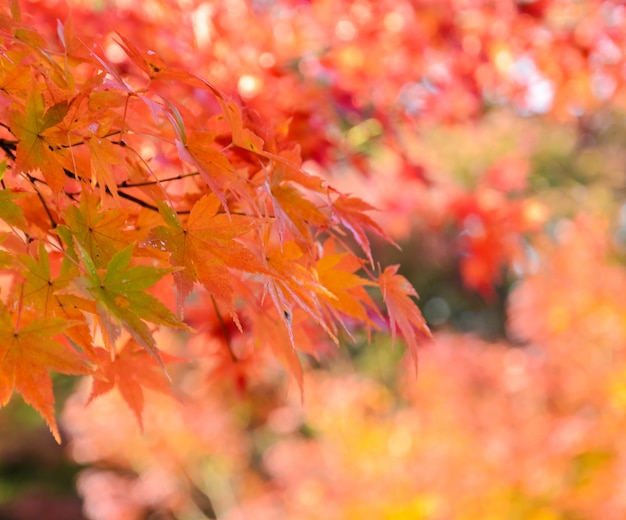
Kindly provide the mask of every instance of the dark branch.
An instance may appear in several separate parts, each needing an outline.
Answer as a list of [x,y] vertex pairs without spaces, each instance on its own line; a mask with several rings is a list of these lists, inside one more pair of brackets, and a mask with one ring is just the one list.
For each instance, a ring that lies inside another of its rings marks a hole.
[[[125,199],[137,204],[143,207],[152,211],[158,212],[159,211],[158,207],[128,193],[122,191],[118,191],[118,196]],[[85,182],[85,180],[80,176],[69,170],[64,168],[64,172],[66,176],[74,180],[77,180],[81,182]],[[190,211],[187,210],[177,211],[177,214],[188,214]],[[107,187],[105,187],[105,192],[110,195],[112,194],[111,190]],[[100,187],[98,183],[96,183],[96,187]]]
[[147,186],[160,184],[160,183],[176,181],[185,178],[199,175],[199,172],[192,172],[187,174],[181,174],[174,177],[171,177],[154,181],[148,181],[136,183],[131,183],[124,181],[117,186],[120,188],[131,188]]
[[[54,218],[47,204],[45,199],[37,187],[36,182],[44,183],[45,182],[27,173],[24,174],[33,187],[50,221],[51,229],[55,229],[57,227],[57,223]],[[59,239],[59,243],[61,243],[59,237],[56,238]]]
[[15,161],[16,157],[15,153],[17,146],[17,141],[4,139],[2,138],[0,141],[0,147],[11,160]]

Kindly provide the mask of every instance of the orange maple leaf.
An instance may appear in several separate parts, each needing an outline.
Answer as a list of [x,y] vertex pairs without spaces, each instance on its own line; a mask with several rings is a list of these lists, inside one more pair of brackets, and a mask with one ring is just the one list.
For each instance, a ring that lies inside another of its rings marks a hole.
[[73,302],[73,296],[59,292],[67,287],[76,274],[72,268],[64,270],[56,277],[52,275],[49,256],[42,241],[40,241],[37,260],[28,255],[20,255],[20,261],[26,267],[22,272],[25,282],[23,289],[23,303],[37,312],[46,316],[54,316],[65,319],[68,325],[65,335],[76,343],[88,354],[93,355],[92,337],[84,315]]
[[245,127],[242,112],[233,99],[227,100],[223,97],[218,99],[226,118],[230,125],[232,133],[232,141],[235,146],[245,149],[249,151],[259,153],[263,151],[264,147],[264,140],[251,130]]
[[[128,230],[127,221],[130,213],[123,209],[115,209],[101,210],[99,199],[87,193],[83,193],[79,207],[71,206],[66,210],[65,217],[67,226],[59,226],[58,230],[60,234],[69,229],[80,245],[84,247],[97,268],[104,268],[117,252],[130,244],[137,235],[133,230]],[[66,244],[73,250],[72,240],[68,238]]]
[[[378,309],[364,287],[375,285],[372,281],[360,277],[356,273],[363,265],[364,261],[349,253],[341,253],[336,251],[335,240],[331,238],[324,243],[324,254],[317,262],[317,270],[320,283],[331,293],[332,297],[322,294],[322,298],[338,321],[343,324],[341,315],[355,319],[371,327],[378,328],[376,324],[371,320],[368,313],[372,312],[379,316]],[[344,326],[349,335],[349,330]]]
[[115,180],[113,166],[123,165],[123,158],[119,149],[106,139],[95,136],[93,138],[86,140],[87,146],[91,153],[91,167],[92,177],[96,182],[105,187],[115,200],[118,196],[117,187]]
[[221,93],[208,82],[194,75],[187,71],[170,66],[159,54],[152,50],[143,51],[136,46],[127,38],[118,32],[117,34],[121,41],[117,42],[124,50],[133,63],[136,65],[149,76],[151,80],[166,80],[182,82],[194,87],[195,88],[207,88],[215,95],[219,98],[222,97]]
[[367,256],[372,266],[374,265],[369,240],[366,233],[366,230],[372,231],[389,242],[397,246],[395,243],[375,221],[364,212],[374,210],[375,208],[361,199],[357,197],[341,194],[332,204],[332,213],[337,222],[341,224],[351,232],[359,245]]
[[[50,317],[34,319],[24,326],[14,322],[7,308],[0,302],[0,403],[6,406],[15,388],[21,394],[25,401],[33,407],[46,421],[55,440],[60,443],[60,436],[54,415],[54,399],[52,383],[49,370],[67,374],[86,374],[89,370],[76,353],[53,339],[70,325],[66,320]],[[21,320],[27,317],[22,313]],[[19,314],[15,321],[20,322]]]
[[10,116],[10,123],[12,131],[18,139],[15,168],[19,171],[29,172],[34,170],[40,169],[51,188],[56,191],[60,191],[66,178],[59,157],[60,150],[55,150],[54,146],[46,140],[46,131],[63,120],[68,108],[67,102],[60,103],[46,109],[43,96],[39,91],[33,91],[31,95],[27,98],[25,107],[15,107]]
[[321,295],[328,299],[336,298],[320,281],[317,271],[313,268],[306,265],[306,259],[302,250],[295,241],[290,241],[270,252],[267,256],[268,265],[272,268],[272,276],[267,277],[266,288],[278,312],[282,316],[292,342],[292,348],[295,348],[291,318],[295,305],[303,310],[322,327],[335,343],[338,343],[335,326],[324,311],[320,298]]
[[[129,340],[113,357],[108,350],[100,348],[95,350],[98,362],[98,369],[93,373],[94,377],[88,403],[116,387],[125,401],[136,417],[140,427],[143,432],[143,423],[142,414],[144,406],[144,388],[170,395],[170,385],[166,375],[161,366],[150,354],[133,340]],[[177,361],[178,359],[161,351],[160,355],[163,362]]]
[[219,199],[225,210],[228,211],[226,192],[228,190],[243,198],[249,198],[246,188],[245,180],[229,161],[227,157],[214,146],[215,135],[205,132],[192,132],[184,143],[177,141],[178,152],[182,159],[196,166],[202,178]]
[[295,378],[302,398],[304,393],[303,378],[303,373],[299,358],[294,346],[295,342],[291,327],[293,318],[291,314],[288,315],[289,326],[289,330],[281,324],[281,320],[273,313],[260,311],[251,315],[251,327],[254,332],[253,339],[254,344],[264,346],[269,348],[273,354],[281,363],[291,376]]
[[226,306],[232,317],[236,316],[232,300],[233,296],[231,269],[247,272],[262,273],[268,272],[253,252],[236,239],[259,225],[260,219],[243,215],[228,215],[218,213],[220,202],[214,193],[203,197],[194,205],[186,223],[182,223],[174,211],[163,203],[158,206],[167,225],[154,228],[149,244],[160,249],[171,251],[170,263],[174,266],[186,268],[173,273],[178,292],[178,307],[181,314],[185,299],[190,293],[195,282],[200,282],[210,294]]
[[411,298],[411,296],[418,298],[418,294],[405,277],[397,273],[399,265],[388,266],[380,275],[378,281],[388,311],[392,336],[392,346],[395,342],[397,331],[399,329],[409,349],[417,371],[419,343],[432,338],[429,329],[418,307]]
[[287,229],[291,230],[300,247],[309,247],[313,242],[311,230],[311,225],[322,227],[328,225],[328,219],[311,201],[307,200],[301,192],[294,187],[287,183],[283,182],[279,184],[271,186],[270,194],[272,198],[272,204],[277,222],[278,230],[282,242]]

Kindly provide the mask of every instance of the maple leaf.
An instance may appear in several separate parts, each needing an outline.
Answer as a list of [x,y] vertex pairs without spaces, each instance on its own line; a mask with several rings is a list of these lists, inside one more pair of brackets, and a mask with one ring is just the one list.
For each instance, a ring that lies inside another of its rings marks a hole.
[[[0,302],[0,402],[3,406],[7,404],[14,389],[20,393],[26,402],[32,406],[46,421],[56,441],[60,443],[60,436],[54,415],[54,396],[49,370],[53,370],[61,373],[78,375],[88,373],[87,367],[73,351],[52,338],[63,333],[69,324],[66,320],[53,317],[36,318],[21,327],[13,321],[6,307]],[[24,320],[24,313],[20,316]]]
[[122,47],[133,63],[146,73],[152,80],[166,80],[177,81],[185,83],[196,88],[207,88],[220,98],[222,96],[215,87],[198,77],[186,71],[169,66],[155,51],[151,50],[144,51],[135,46],[130,40],[118,32],[117,34],[121,41],[117,43]]
[[364,261],[349,253],[340,253],[336,252],[335,240],[331,238],[324,243],[324,255],[318,260],[316,265],[320,283],[332,294],[332,299],[322,293],[323,298],[339,322],[344,323],[338,313],[342,314],[365,324],[378,328],[369,316],[369,311],[378,314],[377,307],[365,289],[366,286],[375,286],[374,282],[363,278],[354,273],[363,267]]
[[92,176],[101,186],[105,186],[109,193],[116,199],[118,198],[117,188],[112,167],[115,165],[120,165],[124,163],[120,156],[120,152],[109,140],[95,136],[86,141],[88,147],[91,153],[91,162]]
[[[0,269],[8,269],[12,267],[14,263],[14,258],[12,254],[2,250],[0,250]],[[0,237],[0,242],[3,238],[5,237]]]
[[371,265],[374,266],[369,240],[365,231],[369,230],[374,232],[391,243],[398,246],[373,219],[363,212],[376,209],[358,197],[350,196],[341,194],[332,204],[332,211],[333,215],[338,222],[350,230],[355,239],[369,259]]
[[97,311],[106,343],[110,351],[120,334],[118,323],[122,323],[134,339],[161,364],[159,353],[154,339],[146,321],[158,324],[189,330],[187,326],[176,318],[173,313],[158,300],[144,291],[166,275],[176,270],[169,268],[157,268],[149,266],[129,266],[134,245],[131,245],[115,254],[108,264],[104,274],[98,271],[87,251],[79,245],[80,253],[87,272],[87,277],[82,279],[84,288],[96,301]]
[[338,342],[334,325],[325,314],[319,296],[324,296],[327,300],[336,298],[320,281],[317,271],[313,268],[306,266],[303,262],[304,255],[302,250],[295,241],[289,241],[274,249],[267,257],[268,264],[272,269],[271,276],[267,277],[266,287],[279,314],[283,316],[283,320],[287,327],[292,343],[292,348],[296,347],[293,337],[292,323],[293,305],[297,305],[319,324],[336,343]]
[[207,184],[211,190],[219,199],[224,209],[228,211],[227,199],[225,193],[228,189],[240,197],[250,199],[246,189],[246,181],[232,165],[224,154],[214,147],[215,135],[205,132],[192,132],[184,144],[180,141],[176,141],[180,157],[184,160],[196,166],[202,178]]
[[73,277],[75,273],[69,273],[56,279],[52,276],[51,271],[49,257],[43,242],[40,241],[38,251],[38,260],[29,255],[20,255],[20,261],[27,269],[23,271],[23,275],[26,282],[23,291],[23,301],[25,305],[31,306],[38,312],[44,315],[53,315],[55,304],[55,298],[54,293],[59,290],[68,285]]
[[408,346],[417,371],[418,360],[418,346],[420,342],[429,339],[431,335],[427,325],[419,309],[410,296],[418,298],[417,293],[405,277],[396,273],[400,265],[393,265],[385,268],[378,278],[378,282],[388,311],[392,336],[392,346],[395,342],[397,330],[399,330]]
[[312,224],[321,227],[327,225],[328,219],[312,202],[306,199],[300,191],[286,183],[282,183],[279,185],[272,186],[270,191],[274,213],[277,219],[279,233],[282,241],[284,238],[284,233],[286,229],[291,229],[294,234],[299,245],[305,247],[313,242],[310,225]]
[[[85,47],[95,66],[98,66],[107,73],[103,82],[107,90],[104,94],[107,99],[115,98],[120,99],[120,93],[125,93],[126,97],[125,107],[129,99],[139,100],[149,109],[156,123],[158,115],[163,113],[163,106],[153,100],[148,96],[140,95],[144,92],[142,88],[136,92],[129,83],[118,71],[116,66],[108,60],[104,51],[95,47]],[[100,50],[100,54],[96,51]]]
[[23,56],[18,56],[16,52],[10,52],[0,57],[0,89],[7,94],[15,96],[19,98],[25,98],[27,93],[32,87],[32,76],[29,68],[17,64],[22,62]]
[[223,110],[224,114],[230,125],[232,133],[232,141],[235,146],[245,149],[249,151],[259,153],[263,151],[264,145],[264,140],[252,131],[244,126],[242,111],[233,99],[227,100],[221,97],[218,100]]
[[20,255],[20,261],[27,268],[22,272],[25,282],[23,289],[23,305],[32,306],[35,311],[45,316],[56,316],[67,320],[68,326],[65,334],[86,352],[93,356],[92,338],[90,331],[83,314],[75,304],[72,296],[60,292],[69,285],[71,281],[76,275],[76,268],[72,265],[71,269],[62,271],[59,276],[53,278],[48,253],[43,242],[40,242],[38,252],[38,260],[28,255]]
[[[170,384],[159,363],[134,341],[129,339],[124,345],[113,357],[108,350],[100,348],[95,349],[98,365],[97,369],[93,374],[92,388],[87,403],[115,388],[119,390],[122,397],[135,415],[142,431],[143,427],[142,413],[144,406],[144,388],[170,395]],[[164,362],[179,360],[161,351],[160,355]]]
[[22,209],[18,205],[14,203],[12,199],[24,196],[24,193],[15,193],[8,189],[0,190],[0,219],[4,220],[4,222],[21,230],[26,232],[27,226]]
[[262,345],[269,348],[287,371],[295,379],[302,398],[304,394],[303,377],[302,367],[296,351],[294,347],[295,342],[291,325],[292,314],[289,314],[289,331],[281,324],[281,320],[271,313],[259,311],[254,313],[251,317],[251,327],[254,332],[253,336],[253,342],[258,345]]
[[210,294],[226,306],[232,317],[237,316],[232,301],[233,293],[230,269],[255,273],[266,273],[267,269],[261,264],[257,256],[243,244],[236,239],[259,225],[263,220],[248,216],[219,214],[220,201],[214,193],[202,197],[192,208],[187,222],[183,225],[174,211],[164,204],[160,204],[159,208],[167,226],[160,226],[154,229],[148,244],[171,252],[170,262],[173,266],[185,268],[174,273],[178,294],[178,307],[181,311],[186,298],[190,293],[195,282],[200,282]]
[[150,76],[151,79],[163,72],[167,69],[167,66],[163,59],[153,51],[148,51],[144,52],[139,50],[132,42],[119,33],[118,36],[121,40],[121,42],[117,42],[124,50],[134,63]]
[[128,211],[120,209],[101,210],[99,198],[87,193],[83,193],[79,207],[73,206],[68,207],[65,213],[65,220],[68,226],[59,226],[58,232],[66,242],[69,248],[73,248],[73,243],[65,230],[69,230],[81,246],[85,249],[97,268],[103,268],[119,250],[132,242],[135,237],[133,231],[127,229]]
[[11,130],[18,139],[15,168],[19,171],[29,172],[36,169],[40,169],[51,188],[55,191],[61,191],[65,180],[64,170],[58,155],[55,151],[53,145],[46,141],[45,131],[62,121],[69,107],[65,101],[51,107],[46,110],[42,94],[35,89],[26,100],[26,106],[14,109],[10,117]]

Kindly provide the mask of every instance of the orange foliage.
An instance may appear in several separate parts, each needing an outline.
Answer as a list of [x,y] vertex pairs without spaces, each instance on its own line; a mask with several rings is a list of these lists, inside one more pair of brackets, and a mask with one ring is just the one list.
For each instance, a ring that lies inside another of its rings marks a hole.
[[[184,55],[171,63],[140,40],[118,33],[104,50],[101,42],[83,37],[71,16],[59,22],[54,43],[37,33],[46,33],[46,22],[14,2],[0,12],[4,88],[0,94],[1,148],[6,159],[2,182],[2,261],[7,280],[0,313],[6,329],[2,402],[7,403],[14,387],[43,415],[58,441],[59,437],[52,411],[53,401],[48,369],[68,373],[91,372],[96,377],[92,398],[117,386],[140,422],[143,408],[142,386],[155,387],[148,361],[142,378],[123,343],[129,337],[165,369],[155,335],[163,327],[192,331],[183,320],[185,303],[205,291],[215,307],[217,320],[225,327],[222,311],[258,349],[270,349],[301,384],[299,348],[314,356],[318,350],[307,341],[298,345],[292,326],[315,323],[337,343],[338,325],[350,332],[357,324],[372,325],[363,305],[375,306],[359,287],[376,284],[378,273],[368,271],[369,280],[354,274],[363,264],[345,241],[346,231],[354,237],[371,266],[375,265],[365,230],[386,234],[366,213],[373,208],[356,197],[343,195],[303,169],[299,147],[287,134],[288,119],[265,118],[199,76],[180,68]],[[332,265],[334,281],[321,282],[317,264],[324,270],[327,236],[344,239],[343,260]],[[418,329],[401,328],[415,349],[418,337],[430,334],[424,321]],[[416,324],[421,315],[413,300],[407,300],[402,313]],[[175,315],[170,291],[163,290],[162,279],[173,279],[177,291]],[[81,357],[52,338],[65,331],[65,343],[82,349]],[[113,44],[127,57],[110,54]],[[43,329],[41,337],[32,335],[37,325]],[[346,326],[343,313],[353,321]],[[42,345],[29,347],[36,338]]]

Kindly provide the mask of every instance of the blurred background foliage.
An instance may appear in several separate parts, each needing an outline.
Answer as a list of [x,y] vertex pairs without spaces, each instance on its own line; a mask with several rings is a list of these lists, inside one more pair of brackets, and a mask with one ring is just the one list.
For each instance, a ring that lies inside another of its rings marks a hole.
[[[75,492],[76,476],[81,467],[68,459],[63,447],[58,445],[51,436],[46,425],[41,423],[40,416],[19,397],[14,397],[0,415],[0,437],[2,441],[0,445],[0,518],[8,520],[27,520],[41,518],[58,520],[83,518],[80,501]],[[74,388],[75,383],[71,378],[56,374],[54,377],[55,393],[59,398],[57,406],[61,407]]]

